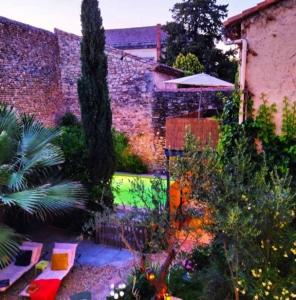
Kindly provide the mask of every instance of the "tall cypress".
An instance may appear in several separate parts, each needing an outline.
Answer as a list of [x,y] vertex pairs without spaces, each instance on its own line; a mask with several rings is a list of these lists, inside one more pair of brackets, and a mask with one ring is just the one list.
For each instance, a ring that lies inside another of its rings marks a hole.
[[[90,185],[99,187],[103,190],[109,191],[111,180],[115,170],[116,164],[114,147],[111,129],[112,123],[112,114],[110,104],[108,87],[106,78],[108,71],[107,57],[104,52],[105,48],[105,32],[103,27],[101,13],[97,0],[83,0],[81,7],[82,38],[81,49],[82,76],[78,81],[78,93],[81,110],[81,118],[84,130],[87,148],[89,153],[88,168],[90,179]],[[105,204],[111,205],[109,197],[104,197]]]

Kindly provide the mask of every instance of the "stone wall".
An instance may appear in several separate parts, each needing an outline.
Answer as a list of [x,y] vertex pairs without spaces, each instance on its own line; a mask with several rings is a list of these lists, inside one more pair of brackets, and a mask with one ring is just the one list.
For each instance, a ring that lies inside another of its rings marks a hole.
[[268,100],[268,104],[276,103],[278,112],[275,118],[277,126],[277,133],[280,134],[282,123],[282,112],[284,95],[292,102],[296,101],[296,5],[296,0],[283,0],[253,15],[242,22],[241,27],[242,38],[246,39],[248,43],[248,52],[246,72],[246,82],[254,103],[255,112],[263,102],[260,98],[263,92]]
[[[45,125],[54,125],[58,118],[66,112],[72,112],[80,118],[80,109],[77,91],[77,79],[81,76],[80,49],[81,37],[55,29],[55,33],[39,29],[0,17],[0,101],[7,101],[12,104],[21,112],[35,113],[39,119],[43,121]],[[106,47],[106,52],[108,59],[108,77],[109,93],[113,118],[113,125],[119,130],[127,134],[131,142],[133,152],[139,155],[149,166],[150,171],[161,169],[164,158],[163,149],[165,145],[165,117],[196,111],[199,103],[200,90],[172,91],[162,91],[158,89],[163,87],[163,81],[175,77],[177,71],[156,63],[134,56],[113,48]],[[218,103],[214,92],[202,91],[202,102],[204,107],[221,107],[221,103]]]
[[[154,87],[153,74],[149,69],[155,64],[149,63],[143,59],[124,53],[123,51],[108,47],[106,47],[106,52],[108,60],[108,78],[109,93],[113,118],[113,126],[119,130],[126,133],[130,139],[134,153],[138,154],[145,162],[149,164],[151,170],[156,168],[157,162],[153,145],[154,136],[151,124],[151,104],[153,100],[153,93]],[[77,78],[81,77],[80,60],[80,45],[81,37],[55,29],[58,38],[60,51],[61,82],[63,98],[63,112],[70,111],[80,117],[80,112],[77,91]]]
[[80,120],[80,108],[78,98],[77,83],[77,79],[81,77],[80,45],[81,39],[79,36],[59,30],[55,28],[54,31],[57,37],[59,50],[59,65],[61,77],[62,104],[61,109],[62,113],[70,112],[74,113]]
[[59,59],[59,50],[56,35],[50,32],[4,18],[0,16],[0,101],[15,105],[19,112],[27,112],[36,115],[38,119],[42,120],[45,125],[52,126],[55,124],[59,111],[56,107],[61,107],[61,100],[60,77],[58,61]]

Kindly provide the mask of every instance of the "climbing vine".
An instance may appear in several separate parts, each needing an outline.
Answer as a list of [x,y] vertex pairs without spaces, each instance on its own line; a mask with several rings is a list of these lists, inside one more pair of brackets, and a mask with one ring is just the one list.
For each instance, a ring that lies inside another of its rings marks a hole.
[[262,100],[263,104],[260,105],[257,114],[254,124],[257,129],[257,135],[258,139],[266,144],[270,143],[274,140],[276,136],[275,132],[276,128],[276,126],[274,122],[274,114],[277,113],[276,105],[274,102],[272,105],[268,106],[268,100],[266,99],[266,95],[262,92],[260,99]]
[[[275,167],[283,174],[288,168],[296,181],[296,171],[295,167],[296,163],[296,102],[291,103],[286,96],[283,100],[283,108],[281,134],[277,136],[276,132],[275,115],[278,111],[275,103],[269,105],[266,95],[263,92],[261,96],[262,103],[258,110],[255,118],[252,114],[252,102],[250,99],[248,104],[250,115],[242,124],[238,124],[240,98],[238,93],[234,93],[230,99],[224,99],[224,108],[221,118],[219,150],[223,150],[225,156],[233,155],[233,147],[234,141],[240,136],[244,136],[248,139],[249,145],[248,149],[252,158],[257,164],[257,168],[261,168],[265,158],[267,166],[270,170]],[[258,147],[255,143],[255,139],[261,141],[262,153],[258,155]]]

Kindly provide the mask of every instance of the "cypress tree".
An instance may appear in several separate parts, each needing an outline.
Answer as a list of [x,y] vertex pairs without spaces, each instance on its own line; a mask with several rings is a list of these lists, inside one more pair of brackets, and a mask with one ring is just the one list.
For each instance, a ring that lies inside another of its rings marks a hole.
[[[78,94],[81,110],[81,119],[84,129],[86,144],[89,155],[88,166],[87,166],[90,178],[90,187],[97,186],[103,190],[107,190],[110,194],[110,186],[112,177],[115,171],[116,165],[114,146],[111,129],[112,123],[112,114],[110,104],[108,87],[106,78],[108,71],[107,57],[104,52],[105,48],[105,36],[100,9],[97,0],[83,0],[81,7],[82,36],[81,49],[82,77],[78,80]],[[105,192],[103,198],[107,206],[112,205],[112,197],[107,197]]]

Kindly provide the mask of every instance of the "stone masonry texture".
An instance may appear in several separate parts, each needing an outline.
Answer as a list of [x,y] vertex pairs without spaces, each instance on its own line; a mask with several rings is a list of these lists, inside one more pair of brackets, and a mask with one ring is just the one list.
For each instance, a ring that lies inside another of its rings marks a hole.
[[[54,33],[0,17],[0,101],[12,104],[21,112],[34,113],[47,127],[56,125],[60,116],[67,112],[73,112],[79,119],[80,111],[77,89],[77,80],[81,75],[80,52],[80,45],[81,37],[56,29]],[[109,93],[113,118],[113,125],[116,129],[126,133],[130,140],[133,152],[139,155],[148,165],[150,172],[163,169],[164,164],[165,128],[165,118],[198,110],[199,91],[166,91],[158,89],[157,83],[166,79],[171,79],[170,75],[155,70],[156,63],[131,55],[119,50],[106,46],[106,54],[108,58],[108,77]],[[202,91],[202,104],[204,108],[212,107],[220,110],[222,103],[216,96],[217,91]]]
[[9,20],[1,17],[0,20],[0,101],[4,101],[15,106],[21,113],[27,112],[34,114],[48,126],[53,126],[57,119],[59,112],[56,108],[61,107],[60,72],[58,63],[59,51],[56,35],[50,32],[32,27],[27,25]]

